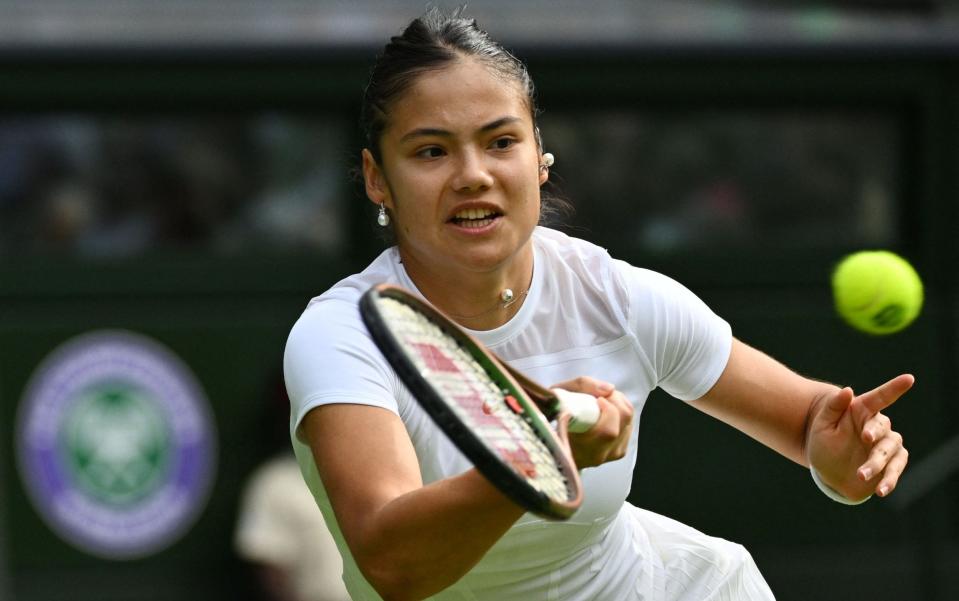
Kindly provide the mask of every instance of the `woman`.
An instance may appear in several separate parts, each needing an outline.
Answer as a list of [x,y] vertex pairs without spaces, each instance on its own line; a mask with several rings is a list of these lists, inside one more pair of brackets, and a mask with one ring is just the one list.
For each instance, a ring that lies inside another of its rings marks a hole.
[[[354,599],[552,599],[575,600],[673,599],[772,599],[772,594],[744,548],[626,504],[636,456],[638,430],[634,424],[649,392],[656,386],[739,429],[800,464],[811,466],[821,488],[837,500],[852,503],[892,491],[908,459],[901,439],[881,412],[912,385],[913,377],[905,374],[864,395],[798,376],[769,357],[732,338],[729,327],[689,291],[668,278],[610,258],[602,249],[537,225],[542,211],[540,188],[548,179],[551,157],[544,153],[535,120],[534,89],[524,66],[467,19],[432,11],[390,41],[374,67],[363,107],[369,146],[361,152],[366,193],[380,208],[379,222],[391,226],[397,242],[361,273],[344,279],[311,303],[292,330],[285,355],[285,373],[292,406],[291,429],[301,469],[344,555],[344,579]],[[385,281],[413,288],[534,379],[596,395],[602,411],[598,425],[571,440],[585,488],[585,504],[569,522],[546,522],[525,514],[472,469],[412,400],[372,343],[357,314],[357,298],[373,284]]]

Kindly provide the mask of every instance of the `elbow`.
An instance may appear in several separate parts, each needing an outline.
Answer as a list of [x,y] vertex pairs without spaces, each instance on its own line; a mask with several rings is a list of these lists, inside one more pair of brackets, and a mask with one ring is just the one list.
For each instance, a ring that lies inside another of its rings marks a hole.
[[405,568],[399,560],[395,557],[380,556],[375,558],[367,558],[366,561],[358,562],[360,569],[367,581],[384,601],[418,601],[425,598],[438,591],[430,589],[427,583],[414,577],[412,571]]
[[394,570],[390,570],[387,566],[368,565],[360,565],[360,567],[367,581],[381,597],[385,601],[412,601],[415,597],[410,596],[408,592],[412,583],[404,582],[394,574]]
[[368,580],[371,585],[384,601],[418,601],[426,597],[412,594],[408,586],[401,582],[386,580],[381,580],[375,581],[369,577]]
[[392,535],[381,530],[371,528],[362,533],[351,549],[356,564],[366,581],[384,601],[417,601],[431,597],[453,585],[463,577],[479,559],[469,554],[465,560],[446,546],[434,545],[432,551],[427,551],[430,545],[421,539],[409,540],[414,537]]

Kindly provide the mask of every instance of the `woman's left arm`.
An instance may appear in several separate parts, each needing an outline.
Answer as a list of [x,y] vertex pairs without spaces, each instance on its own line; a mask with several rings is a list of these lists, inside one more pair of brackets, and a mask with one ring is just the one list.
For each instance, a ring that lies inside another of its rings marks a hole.
[[797,374],[767,355],[734,338],[729,361],[720,378],[707,394],[691,403],[696,408],[731,425],[796,462],[814,468],[826,485],[851,501],[863,500],[873,494],[888,495],[895,486],[909,459],[901,435],[892,429],[890,419],[880,412],[891,405],[912,386],[914,379],[912,375],[901,375],[864,394],[856,396],[851,389],[809,379]]

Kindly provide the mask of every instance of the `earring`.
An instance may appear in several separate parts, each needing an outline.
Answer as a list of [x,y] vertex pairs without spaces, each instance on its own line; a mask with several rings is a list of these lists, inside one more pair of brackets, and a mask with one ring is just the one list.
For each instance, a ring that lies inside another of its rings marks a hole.
[[385,205],[381,203],[379,209],[377,217],[377,223],[382,227],[388,226],[390,222],[390,218],[385,209]]
[[547,152],[542,155],[542,162],[540,165],[540,170],[543,171],[547,169],[553,165],[555,161],[554,154]]

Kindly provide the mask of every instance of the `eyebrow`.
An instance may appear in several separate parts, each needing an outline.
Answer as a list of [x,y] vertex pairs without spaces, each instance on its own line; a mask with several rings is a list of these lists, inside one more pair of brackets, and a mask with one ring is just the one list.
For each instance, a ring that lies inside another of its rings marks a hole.
[[[438,128],[428,128],[419,128],[412,130],[401,137],[400,142],[403,143],[418,137],[434,136],[445,137],[451,137],[453,132]],[[505,116],[490,122],[480,127],[479,132],[487,132],[495,130],[503,126],[517,122],[522,121],[521,118],[513,116]]]

